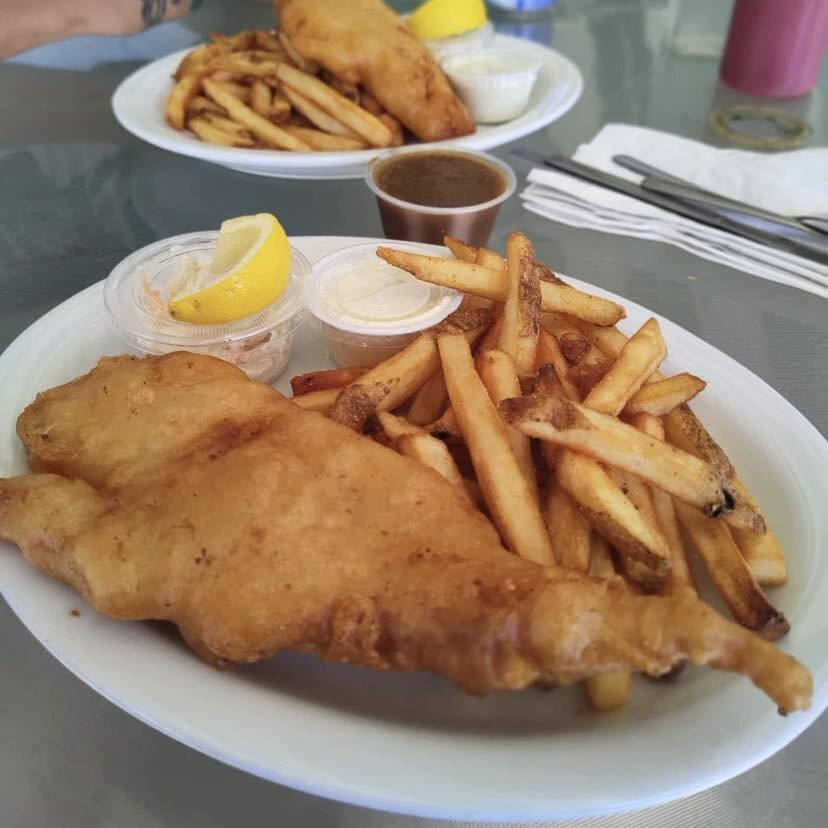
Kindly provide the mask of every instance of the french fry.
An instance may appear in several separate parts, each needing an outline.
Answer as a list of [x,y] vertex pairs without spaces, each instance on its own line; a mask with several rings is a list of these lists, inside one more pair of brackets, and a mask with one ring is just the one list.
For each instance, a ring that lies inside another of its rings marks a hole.
[[315,126],[324,132],[345,137],[358,138],[351,130],[308,98],[292,88],[286,86],[281,89],[292,107]]
[[438,419],[423,427],[430,433],[445,438],[462,439],[460,428],[453,410],[450,406]]
[[507,257],[508,291],[503,310],[498,347],[513,360],[518,376],[523,379],[534,374],[537,347],[541,300],[539,280],[534,269],[535,255],[531,244],[524,233],[511,233],[507,241]]
[[219,72],[226,72],[235,76],[264,78],[264,77],[276,74],[276,69],[281,65],[287,65],[284,58],[272,52],[251,50],[228,52],[214,57],[206,64],[196,68],[195,72],[210,75]]
[[216,44],[225,46],[229,51],[235,51],[249,49],[253,48],[255,41],[255,35],[253,30],[244,30],[234,35],[226,35],[219,33],[211,33],[211,40]]
[[187,114],[211,113],[219,115],[226,115],[226,111],[216,103],[205,96],[201,95],[195,95],[187,102]]
[[651,496],[651,490],[641,479],[617,468],[608,468],[607,472],[633,505],[646,524],[659,532],[666,542],[660,552],[666,551],[666,556],[661,560],[644,562],[621,551],[619,555],[620,571],[631,581],[649,591],[661,590],[670,572],[672,561],[672,550],[657,517]]
[[589,524],[565,490],[552,479],[548,487],[546,497],[546,523],[554,557],[559,565],[567,569],[583,572],[590,571],[590,529]]
[[[759,535],[766,533],[767,527],[759,508],[749,491],[737,477],[731,461],[688,406],[684,403],[663,416],[663,422],[668,441],[685,451],[692,453],[711,464],[723,474],[732,478],[731,487],[737,496],[737,502],[728,520],[730,526],[747,528]],[[613,358],[617,357],[628,338],[615,328],[600,328],[575,320],[576,324],[580,326],[604,353]],[[659,372],[654,371],[649,382],[656,382],[666,378]]]
[[662,380],[647,383],[630,399],[625,407],[624,412],[630,415],[640,413],[645,413],[656,416],[660,416],[668,413],[679,406],[688,402],[706,387],[706,383],[698,377],[688,373],[681,373]]
[[270,118],[274,123],[282,123],[290,117],[292,110],[290,102],[280,91],[272,91]]
[[[676,594],[683,591],[695,595],[699,593],[689,560],[689,556],[680,532],[674,504],[670,495],[657,488],[652,488],[649,493],[657,522],[663,533],[671,553],[671,567],[662,589],[665,594]],[[652,415],[640,413],[631,417],[631,424],[643,432],[659,439],[664,439],[664,430],[660,419]]]
[[394,136],[387,126],[375,116],[362,109],[329,87],[319,79],[288,64],[282,63],[276,67],[276,75],[285,87],[296,90],[309,99],[319,107],[335,117],[352,131],[367,141],[372,147],[389,147],[393,142]]
[[[363,376],[360,381],[349,386],[339,394],[327,413],[329,418],[356,431],[361,431],[369,417],[376,413],[391,394],[395,386],[399,384],[401,378],[395,377],[385,381],[366,383]],[[392,406],[385,405],[386,410]]]
[[348,367],[329,370],[315,371],[295,376],[290,381],[292,392],[295,397],[315,391],[330,389],[340,389],[357,381],[369,370],[363,367]]
[[750,493],[736,474],[733,465],[722,449],[687,405],[682,405],[667,413],[662,419],[668,441],[680,449],[696,455],[730,478],[730,488],[736,499],[733,511],[728,521],[731,526],[748,529],[758,535],[764,534],[768,529],[761,511]]
[[186,75],[196,72],[211,60],[219,55],[229,51],[229,45],[211,43],[199,46],[190,51],[184,58],[179,65],[174,75],[174,80],[179,81]]
[[286,50],[276,34],[268,31],[259,29],[252,32],[252,48],[259,50],[270,51],[280,55],[286,55]]
[[[494,406],[498,406],[502,400],[510,398],[520,394],[520,385],[513,361],[505,352],[498,350],[490,350],[480,355],[476,363],[480,378],[487,391]],[[508,440],[522,473],[536,502],[539,502],[538,486],[530,440],[526,435],[508,425],[506,431]]]
[[727,526],[706,516],[686,503],[676,500],[675,504],[680,522],[702,560],[717,590],[735,618],[740,624],[756,631],[769,640],[776,640],[788,631],[789,625],[784,616],[770,604],[741,554]]
[[249,86],[229,80],[216,80],[216,78],[211,78],[214,82],[219,84],[221,88],[232,94],[235,97],[245,103],[249,103],[251,98],[251,91]]
[[276,32],[278,39],[290,60],[302,71],[309,74],[314,75],[318,73],[320,68],[316,62],[309,59],[304,58],[299,51],[295,49],[288,37],[280,30]]
[[[350,385],[339,392],[335,403],[337,415],[352,428],[359,429],[373,412],[393,410],[411,398],[440,368],[441,361],[435,338],[444,332],[457,333],[473,341],[481,335],[489,323],[491,316],[487,310],[472,311],[457,311],[442,322],[421,334],[404,349],[365,373],[355,385]],[[381,394],[383,387],[388,387],[388,394]],[[299,397],[296,401],[300,405],[303,398]],[[372,389],[367,395],[365,389]],[[331,405],[330,414],[335,410]]]
[[655,439],[612,417],[559,397],[524,397],[504,401],[499,408],[507,422],[530,436],[547,440],[638,476],[715,517],[720,515],[726,520],[732,517],[736,500],[728,485],[729,481],[708,463],[661,440]]
[[437,419],[445,410],[448,404],[448,391],[441,370],[425,383],[415,396],[407,413],[408,420],[418,425],[424,425]]
[[251,138],[242,136],[224,131],[213,124],[205,116],[198,116],[189,119],[187,123],[188,128],[204,141],[217,145],[244,148],[249,148],[255,146],[255,141]]
[[412,423],[406,418],[398,416],[386,411],[377,413],[377,420],[385,435],[391,440],[396,440],[402,436],[422,434],[428,434],[423,428]]
[[495,269],[506,272],[506,263],[502,256],[490,249],[482,247],[478,249],[475,261],[478,265]]
[[239,138],[253,140],[251,133],[238,123],[225,115],[212,112],[203,112],[201,118],[206,121],[212,126],[228,134],[233,135]]
[[498,312],[498,306],[495,306],[493,311],[496,315],[492,323],[481,340],[477,352],[478,356],[483,353],[496,347],[499,338],[502,321],[502,313]]
[[759,584],[764,587],[783,585],[787,580],[787,568],[784,554],[779,540],[775,533],[770,529],[762,535],[758,535],[751,531],[731,528],[732,535],[745,561]]
[[[587,699],[593,709],[604,712],[609,712],[620,709],[627,703],[631,689],[631,672],[626,670],[615,670],[589,677],[584,682],[584,690]],[[609,548],[605,539],[593,533],[591,537],[590,564],[589,574],[607,580],[618,580],[613,564]]]
[[469,451],[489,511],[507,546],[520,556],[540,564],[552,565],[554,561],[547,532],[536,502],[510,446],[506,429],[477,374],[469,345],[465,337],[456,333],[445,333],[437,339],[443,370],[453,409]]
[[577,387],[568,379],[568,365],[555,337],[542,326],[539,331],[538,346],[536,354],[536,365],[539,370],[545,364],[553,364],[558,379],[567,398],[576,401],[580,401],[581,397]]
[[322,390],[313,391],[297,396],[291,398],[292,402],[306,410],[315,411],[320,413],[327,414],[341,392],[341,388],[330,388]]
[[309,145],[315,151],[343,151],[364,149],[367,145],[360,139],[348,136],[332,135],[317,129],[305,128],[285,123],[282,128],[291,135]]
[[648,523],[599,463],[575,452],[565,451],[561,455],[556,468],[556,478],[561,487],[571,496],[591,525],[620,551],[657,571],[669,557],[669,548],[659,528]]
[[203,84],[205,90],[210,97],[227,110],[229,115],[263,141],[277,148],[298,151],[310,151],[310,147],[305,142],[298,139],[259,115],[218,84],[205,77]]
[[617,416],[667,355],[667,349],[656,320],[651,318],[629,339],[610,368],[584,399],[584,405],[592,409]]
[[[508,279],[505,272],[460,260],[416,254],[385,247],[377,247],[377,255],[393,265],[407,271],[421,280],[503,302],[508,292]],[[610,300],[584,293],[569,286],[560,286],[544,282],[540,284],[542,310],[565,312],[599,325],[613,325],[626,315],[624,309]]]
[[383,411],[376,415],[380,425],[388,438],[394,442],[394,446],[399,453],[418,461],[432,469],[451,483],[458,495],[470,505],[474,505],[474,501],[467,488],[465,481],[445,444],[418,426],[401,417]]
[[251,94],[250,107],[259,115],[266,119],[271,119],[272,97],[272,93],[270,88],[262,79],[255,79],[251,85]]
[[446,235],[443,240],[444,246],[446,246],[457,259],[468,262],[474,263],[479,249],[474,246],[465,242],[458,238],[452,236]]
[[169,96],[166,106],[166,117],[168,122],[173,128],[181,130],[185,129],[187,108],[189,101],[197,94],[201,86],[201,78],[196,75],[185,75],[175,85]]
[[613,363],[600,349],[591,344],[571,322],[567,317],[552,313],[542,315],[541,326],[556,338],[560,349],[568,363],[575,363],[571,368],[567,368],[565,376],[576,387],[581,398],[586,396],[601,380]]

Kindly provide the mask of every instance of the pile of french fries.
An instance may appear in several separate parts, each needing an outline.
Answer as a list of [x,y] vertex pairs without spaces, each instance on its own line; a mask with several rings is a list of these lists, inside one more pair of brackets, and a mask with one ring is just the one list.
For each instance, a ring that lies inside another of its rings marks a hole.
[[263,30],[247,30],[232,36],[213,34],[210,43],[198,46],[185,56],[174,75],[175,84],[167,100],[166,119],[174,129],[189,130],[206,142],[227,147],[271,149],[301,152],[358,150],[372,147],[381,148],[401,145],[404,141],[402,125],[363,89],[342,82],[320,71],[320,67],[301,56],[282,33]]
[[[771,604],[762,589],[786,582],[786,561],[780,545],[728,458],[687,404],[706,386],[702,379],[686,373],[666,376],[658,370],[668,353],[657,320],[651,318],[629,337],[615,326],[626,314],[619,304],[572,288],[539,261],[527,236],[515,232],[508,238],[506,256],[447,237],[445,242],[455,258],[432,257],[379,246],[377,256],[421,279],[466,293],[461,309],[374,369],[346,368],[303,375],[292,380],[295,403],[373,436],[440,473],[467,504],[488,514],[509,550],[538,564],[569,569],[617,582],[633,592],[698,594],[696,571],[703,567],[736,621],[772,640],[788,632],[787,620]],[[631,690],[629,672],[598,675],[585,682],[586,697],[597,710],[623,707]]]

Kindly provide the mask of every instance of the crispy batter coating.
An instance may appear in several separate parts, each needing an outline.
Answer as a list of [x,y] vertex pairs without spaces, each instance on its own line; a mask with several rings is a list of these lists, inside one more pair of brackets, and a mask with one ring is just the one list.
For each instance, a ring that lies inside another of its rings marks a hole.
[[801,664],[758,636],[726,620],[695,598],[633,596],[611,583],[532,564],[505,552],[492,525],[435,472],[315,413],[302,410],[270,388],[248,380],[240,370],[212,358],[178,353],[160,357],[105,357],[89,375],[38,396],[19,418],[19,430],[37,474],[0,481],[0,536],[15,542],[34,566],[76,588],[101,612],[119,619],[165,619],[177,624],[188,643],[206,659],[250,663],[286,649],[312,650],[324,658],[386,670],[428,670],[445,676],[470,693],[522,688],[538,680],[566,684],[600,672],[627,667],[657,676],[688,660],[746,674],[786,712],[809,706],[812,677]]
[[452,90],[447,79],[427,48],[410,33],[404,21],[380,0],[276,0],[280,29],[301,55],[320,64],[341,81],[364,87],[390,113],[421,140],[433,141],[457,137],[474,132],[475,124],[468,110]]

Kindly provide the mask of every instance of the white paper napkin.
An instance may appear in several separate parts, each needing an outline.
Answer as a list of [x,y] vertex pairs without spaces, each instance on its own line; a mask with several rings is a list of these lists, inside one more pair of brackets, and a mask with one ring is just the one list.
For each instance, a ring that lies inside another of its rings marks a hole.
[[[580,145],[574,156],[575,160],[638,183],[642,178],[612,162],[613,155],[626,154],[713,192],[788,216],[828,216],[828,147],[773,154],[763,154],[730,149],[718,149],[705,144],[654,130],[620,124],[606,125],[589,144]],[[624,195],[547,168],[534,168],[528,176],[529,186],[520,194],[527,210],[565,224],[670,243],[702,257],[828,298],[828,267],[796,255],[777,250],[682,217]]]

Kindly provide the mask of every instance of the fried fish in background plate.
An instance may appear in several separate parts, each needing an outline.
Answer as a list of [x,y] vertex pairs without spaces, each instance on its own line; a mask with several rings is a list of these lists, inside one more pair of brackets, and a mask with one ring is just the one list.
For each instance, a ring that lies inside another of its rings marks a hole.
[[468,110],[453,91],[445,75],[427,48],[410,33],[404,21],[380,0],[276,0],[280,31],[302,56],[318,63],[343,82],[364,87],[388,111],[421,140],[434,141],[457,137],[475,132],[475,124]]
[[809,706],[812,677],[795,659],[692,598],[632,596],[613,584],[529,563],[505,551],[490,523],[435,472],[319,415],[303,410],[268,387],[249,380],[241,370],[211,357],[175,353],[164,356],[104,358],[90,374],[39,395],[17,421],[34,474],[0,480],[0,536],[16,543],[31,564],[78,589],[101,613],[120,619],[165,619],[177,624],[192,648],[211,661],[252,662],[286,649],[313,651],[323,658],[384,670],[428,670],[445,676],[470,693],[522,688],[540,679],[565,684],[608,670],[628,668],[658,675],[687,659],[746,674],[786,712]]

